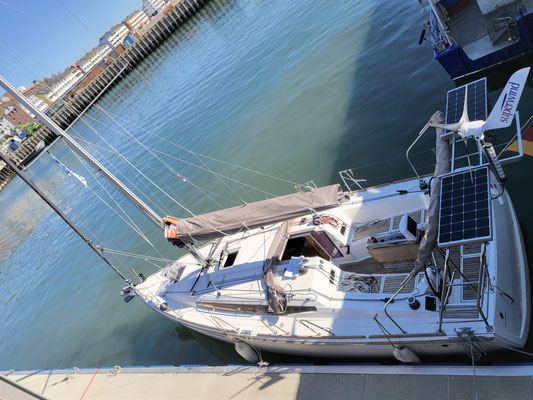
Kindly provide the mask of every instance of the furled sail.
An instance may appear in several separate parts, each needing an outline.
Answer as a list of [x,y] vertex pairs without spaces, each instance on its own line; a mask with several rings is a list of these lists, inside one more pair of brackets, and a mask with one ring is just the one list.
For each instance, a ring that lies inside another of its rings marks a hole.
[[340,185],[331,185],[326,187],[316,188],[308,192],[296,193],[288,195],[246,204],[184,219],[165,218],[165,237],[175,245],[181,246],[195,242],[209,240],[228,235],[234,234],[244,230],[257,228],[282,221],[336,207],[340,204],[340,194],[342,190]]
[[[428,210],[426,213],[426,229],[425,234],[421,241],[414,267],[410,274],[412,277],[416,276],[419,272],[423,271],[437,242],[440,200],[441,192],[441,175],[450,172],[450,143],[448,137],[441,137],[444,133],[443,129],[437,128],[436,133],[436,163],[433,182]],[[440,123],[444,118],[442,112],[436,112],[432,117],[430,121],[436,123]]]

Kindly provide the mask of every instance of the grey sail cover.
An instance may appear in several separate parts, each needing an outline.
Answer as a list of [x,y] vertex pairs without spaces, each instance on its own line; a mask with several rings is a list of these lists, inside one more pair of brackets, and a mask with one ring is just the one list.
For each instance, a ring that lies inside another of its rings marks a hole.
[[[415,276],[420,272],[423,271],[432,252],[437,243],[440,199],[441,193],[441,175],[450,172],[450,143],[448,137],[441,137],[445,133],[443,129],[438,128],[436,131],[436,163],[429,205],[426,215],[426,229],[425,234],[420,243],[414,267],[410,274],[411,278]],[[441,123],[444,119],[442,112],[436,112],[429,121],[433,123]]]
[[297,193],[246,204],[193,217],[179,220],[176,224],[177,238],[183,243],[190,243],[214,239],[220,237],[237,233],[244,230],[257,228],[282,221],[336,207],[340,204],[339,195],[342,191],[339,184],[316,188],[309,192]]

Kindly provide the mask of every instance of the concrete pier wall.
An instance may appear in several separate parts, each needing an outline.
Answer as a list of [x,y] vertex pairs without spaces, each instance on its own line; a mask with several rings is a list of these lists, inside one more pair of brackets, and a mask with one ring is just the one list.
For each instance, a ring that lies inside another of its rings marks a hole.
[[351,399],[371,400],[392,399],[404,400],[449,399],[531,399],[533,388],[533,368],[528,364],[512,366],[482,366],[454,365],[388,365],[335,365],[321,366],[301,365],[260,367],[249,365],[218,367],[198,366],[109,367],[62,370],[48,370],[0,372],[0,398],[93,399],[160,399],[215,400],[262,399],[274,400]]
[[[174,6],[166,14],[161,13],[152,18],[149,25],[139,32],[134,42],[127,48],[121,45],[116,48],[103,64],[104,68],[95,69],[74,88],[64,96],[62,101],[58,102],[47,110],[47,115],[64,130],[76,120],[78,116],[87,110],[101,95],[134,69],[138,64],[160,45],[181,26],[193,17],[210,0],[180,0],[174,2]],[[39,142],[43,140],[47,146],[57,137],[44,126],[30,138],[24,141],[16,151],[9,154],[16,165],[24,166],[27,161],[34,155],[34,151]],[[4,188],[16,174],[0,161],[0,191]]]

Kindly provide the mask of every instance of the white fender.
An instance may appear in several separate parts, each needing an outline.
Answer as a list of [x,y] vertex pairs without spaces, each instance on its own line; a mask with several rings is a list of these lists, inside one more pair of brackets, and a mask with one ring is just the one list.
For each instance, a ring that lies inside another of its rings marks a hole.
[[248,344],[244,342],[240,341],[236,341],[234,345],[236,352],[247,361],[250,363],[254,364],[258,363],[259,359],[258,355],[254,349]]
[[410,363],[417,363],[421,362],[420,358],[412,351],[408,348],[404,346],[399,346],[401,347],[394,347],[394,349],[393,353],[395,358],[401,362]]

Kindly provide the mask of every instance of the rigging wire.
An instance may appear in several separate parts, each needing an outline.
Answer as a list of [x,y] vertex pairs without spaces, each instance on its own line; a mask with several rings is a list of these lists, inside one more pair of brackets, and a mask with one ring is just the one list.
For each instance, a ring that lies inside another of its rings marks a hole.
[[[105,139],[83,118],[82,114],[78,114],[80,118],[84,121],[86,125],[110,147],[127,163],[158,189],[165,195],[170,198],[173,202],[177,204],[188,212],[192,215],[195,216],[193,212],[180,201],[177,200],[170,196],[149,178],[143,173],[139,170],[120,153]],[[26,64],[19,60],[17,56],[14,55],[17,60],[38,79],[36,75]],[[78,112],[71,106],[61,97],[61,102],[68,107],[72,108],[75,114]],[[225,236],[225,233],[216,228],[212,227],[212,228]],[[49,88],[48,84],[44,83],[48,88]],[[12,52],[8,48],[8,51]],[[70,147],[68,148],[73,151]]]
[[36,21],[45,26],[49,29],[53,30],[56,33],[63,35],[63,32],[62,32],[52,25],[51,25],[47,22],[29,14],[22,10],[4,1],[0,0],[0,4],[2,4],[10,8],[27,17]]
[[[184,159],[175,156],[166,152],[161,151],[151,147],[147,147],[153,151],[161,154],[165,156],[176,160],[204,171],[210,171],[198,165]],[[276,195],[269,192],[263,190],[259,188],[237,180],[233,178],[224,175],[217,172],[212,171],[213,174],[218,175],[226,179],[258,191],[268,196],[272,197],[276,197]],[[100,121],[96,118],[89,115],[85,116],[110,129],[114,129],[112,127]]]
[[[193,154],[197,158],[199,162],[203,164],[205,168],[204,169],[211,173],[230,191],[244,204],[248,203],[226,183],[222,178],[218,175],[204,162],[200,159],[197,155]],[[129,136],[136,140],[136,138],[113,117],[115,116],[106,110],[102,109],[99,105],[95,105],[101,112],[109,117],[112,121],[128,133]],[[224,208],[218,202],[205,193],[206,192],[212,194],[215,192],[204,189],[202,189],[193,183],[189,181],[188,183],[190,183],[217,204],[220,208]],[[166,164],[154,154],[151,154],[155,157],[161,162],[169,169],[173,172],[181,179],[185,181],[182,175],[171,167]],[[92,117],[94,119],[103,125],[113,130],[113,128]],[[128,65],[125,66],[132,71],[133,71],[132,67]],[[244,190],[247,195],[253,200],[246,190]],[[146,149],[150,149],[155,150],[147,146]],[[141,81],[145,79],[141,77]],[[218,196],[222,197],[221,195],[215,194]],[[142,144],[139,140],[138,143]]]
[[[191,151],[187,149],[183,146],[171,142],[166,139],[161,137],[160,135],[155,135],[174,145],[187,151],[192,154],[205,165],[208,171],[212,173],[222,182],[229,188],[229,186],[206,165],[199,157],[205,155]],[[207,156],[204,156],[210,159],[240,168],[253,172],[268,176],[272,178],[284,180],[267,174],[266,174],[233,164]],[[155,155],[153,151],[150,151],[153,156],[166,166],[169,170],[173,172],[179,177],[182,175],[178,172],[167,163],[161,160],[159,156]],[[144,145],[139,141],[126,129],[121,125],[116,120],[111,117],[114,121],[116,123],[123,129],[135,140],[140,144],[148,151],[149,147]],[[129,164],[132,168],[134,166],[126,160],[117,150],[106,141],[103,137],[99,136],[110,147]],[[146,179],[155,186],[161,191],[168,196],[168,194],[158,186],[139,170],[135,168]],[[218,202],[204,192],[198,187],[191,182],[191,184],[212,200],[218,205],[222,207]],[[172,200],[194,216],[194,214],[183,205],[175,201],[172,197]],[[81,117],[84,122],[96,133],[96,130],[91,127],[83,117]],[[102,112],[107,113],[110,117],[112,113],[108,113],[104,110],[98,105],[96,105]],[[138,75],[131,66],[127,65],[127,66],[134,74]],[[62,98],[62,101],[68,106],[72,106],[68,105]],[[237,195],[242,201],[246,203],[241,197]],[[285,180],[287,182],[296,183]],[[218,231],[222,234],[224,232]]]
[[151,179],[136,167],[121,153],[107,140],[83,117],[79,119],[86,123],[90,130],[92,131],[105,143],[126,163],[137,172],[142,176],[150,183],[171,200],[193,216],[196,216],[193,212],[180,201],[177,200],[171,196]]
[[[132,139],[138,144],[142,146],[146,150],[160,162],[168,168],[171,171],[179,178],[184,181],[190,184],[211,200],[217,204],[220,208],[224,208],[224,207],[197,185],[191,181],[184,178],[182,174],[181,174],[159,156],[147,146],[140,141],[125,127],[117,121],[112,117],[110,118]],[[244,228],[248,229],[247,225],[243,220],[239,219],[239,223],[240,222]],[[213,226],[210,227],[216,231],[225,235],[225,233]],[[95,104],[95,105],[100,111],[105,112],[99,105]],[[201,220],[202,220],[199,216],[195,216]],[[81,120],[85,120],[82,116]],[[211,225],[203,221],[201,221],[209,225]]]
[[[98,145],[85,139],[79,135],[71,135],[81,142],[86,143],[94,149],[95,153],[101,156],[106,162],[110,163],[113,168],[120,174],[130,183],[138,189],[142,193],[140,189],[117,169],[101,152],[107,152],[112,154],[116,154],[113,151],[106,148]],[[170,174],[163,171],[157,169],[147,164],[140,161],[136,161],[136,163],[153,171],[160,175],[163,175],[174,178],[175,176],[174,174]],[[206,191],[212,195],[217,196],[232,203],[236,205],[240,204],[234,200],[204,188],[202,189]],[[175,193],[172,188],[164,181],[162,182],[172,194],[176,194]],[[172,214],[167,208],[167,211],[163,211],[163,213]],[[167,153],[159,152],[164,155],[167,155]],[[152,148],[155,152],[156,150]],[[162,205],[163,203],[159,201]]]
[[[158,261],[167,263],[170,262],[174,262],[177,260],[162,257],[158,257],[150,256],[142,254],[135,253],[122,250],[113,249],[106,247],[102,248],[102,252],[103,251],[118,255],[141,259],[146,260]],[[195,265],[197,264],[183,263],[186,264]]]
[[[18,66],[6,57],[1,54],[0,53],[0,57],[5,61],[15,68],[18,69]],[[0,44],[1,46],[1,42]]]
[[[86,226],[80,218],[76,215],[71,207],[67,207],[68,211],[65,211],[72,217],[88,231],[91,236],[98,242],[103,246],[105,245],[102,240]],[[65,200],[65,198],[62,199],[55,194],[52,190],[46,183],[42,181],[36,176],[28,169],[25,171],[34,178],[50,195],[58,200],[57,204],[59,204]],[[130,270],[116,255],[112,254],[113,258],[115,258],[119,264],[120,264],[132,275],[134,274]]]
[[62,7],[80,23],[98,40],[99,40],[99,36],[92,30],[89,27],[86,23],[75,14],[60,0],[56,0]]
[[111,199],[127,218],[127,220],[121,215],[110,205],[100,196],[91,188],[87,187],[90,191],[112,211],[122,219],[125,223],[154,249],[158,255],[162,256],[158,249],[156,247],[148,238],[137,225],[124,209],[120,205],[113,196],[103,185],[97,178],[87,165],[85,161],[81,157],[74,153],[77,158],[91,175],[94,180]]
[[139,173],[167,197],[186,211],[193,216],[197,218],[208,226],[212,229],[220,233],[225,236],[227,234],[222,231],[214,227],[210,224],[206,222],[200,217],[194,214],[194,212],[184,205],[179,197],[177,197],[177,200],[171,196],[152,180],[136,167],[121,153],[108,141],[90,124],[88,122],[84,117],[80,117],[80,120],[84,121],[91,130],[102,140],[121,158],[129,165]]
[[527,352],[526,351],[514,348],[495,342],[496,345],[506,349],[509,350],[511,350],[525,355],[533,357],[533,353]]
[[[501,158],[500,157],[514,142],[517,138],[518,137],[518,133],[513,136],[513,137],[505,146],[497,156],[497,158]],[[520,130],[521,130],[521,135],[525,130],[525,128],[533,122],[533,113],[528,120],[522,126]]]
[[[154,260],[166,262],[173,262],[174,260],[164,258],[157,249],[154,248],[160,257],[156,257],[145,255],[137,254],[120,250],[113,250],[106,247],[104,243],[73,211],[72,207],[68,207],[69,211],[68,213],[92,235],[96,241],[100,243],[102,251],[107,251],[133,276],[137,276],[116,256],[119,255],[138,258],[156,266],[161,269],[162,268],[149,260]],[[46,183],[42,181],[29,170],[26,171],[39,182],[39,183],[50,195],[56,199],[58,205],[66,199],[58,197]],[[123,219],[115,210],[113,210],[119,217]],[[99,198],[98,194],[93,192],[94,195]],[[143,236],[141,231],[140,235]],[[105,200],[102,200],[105,204]],[[115,242],[112,239],[111,242]],[[136,230],[132,228],[132,230]]]
[[[301,186],[302,184],[281,178],[268,174],[245,167],[219,159],[200,153],[195,152],[164,137],[152,131],[122,117],[111,113],[109,111],[105,111],[105,113],[127,122],[132,125],[137,127],[143,131],[152,135],[191,154],[196,156],[205,158],[237,168],[238,168],[270,178],[278,180],[295,185]],[[358,166],[351,169],[361,169],[406,158],[404,155],[367,164]],[[276,197],[276,195],[269,193],[257,188],[211,170],[207,171],[212,173],[241,184],[262,192],[270,196]],[[153,149],[155,151],[200,169],[206,170],[206,169],[181,158]],[[369,179],[378,179],[403,174],[411,171],[411,169],[396,173]],[[411,155],[418,155],[431,152],[434,152],[434,149],[429,149],[413,153]],[[87,117],[97,121],[103,125],[112,129],[110,126],[103,123],[94,117],[87,115]],[[428,168],[433,166],[436,164],[430,164],[419,168]]]
[[[99,148],[103,151],[106,151],[115,154],[111,150],[98,146],[91,142],[81,137],[77,131],[73,128],[70,128],[77,134],[71,135],[76,139],[93,147],[93,152],[97,155],[107,163],[109,168],[113,169],[119,175],[142,194],[146,200],[150,202],[160,211],[164,214],[170,214],[169,210],[161,200],[159,200],[154,191],[147,184],[142,178],[140,181],[148,192],[152,195],[150,196],[145,193],[128,177],[97,149]],[[134,171],[133,171],[138,178],[139,175]],[[154,203],[156,199],[159,204]]]
[[[198,153],[192,151],[159,135],[134,123],[133,124],[149,133],[190,153],[193,154],[197,157],[205,157],[218,162],[247,170],[251,172],[266,176],[299,186],[303,185],[267,174],[266,174],[244,167],[233,164],[211,157]],[[388,160],[371,163],[363,166],[357,167],[351,169],[359,169],[384,163],[405,158],[405,154]],[[141,80],[148,81],[144,77],[139,74],[129,64],[127,67],[131,73],[137,76]],[[158,99],[159,95],[153,91],[150,85],[148,83],[147,90]],[[415,155],[435,151],[435,149],[428,149],[412,154]],[[402,173],[388,175],[391,176],[398,175]],[[162,104],[166,104],[165,102],[160,99]],[[170,106],[166,107],[170,110]],[[410,172],[410,170],[402,172]],[[425,168],[430,166],[425,166]]]
[[[18,58],[16,54],[13,53],[10,49],[5,46],[0,42],[0,45],[5,48],[13,55],[15,59],[21,63],[28,71],[34,75],[36,79],[38,79],[37,75],[34,72],[34,71]],[[60,99],[67,107],[71,107],[72,108],[64,99]],[[158,250],[153,246],[149,240],[148,239],[148,243],[155,249],[158,254],[160,254]],[[139,233],[141,236],[145,236],[143,232],[139,230],[135,232]],[[74,154],[75,154],[77,158],[78,156],[71,148],[67,146],[73,153]],[[43,82],[49,89],[51,88],[47,84]],[[73,111],[76,113],[76,110]],[[116,214],[120,216],[118,213]],[[128,224],[130,227],[132,226]]]
[[[150,130],[141,127],[137,124],[130,121],[132,125],[139,127],[145,131],[173,145],[198,157],[203,157],[224,164],[229,165],[233,167],[242,169],[247,171],[265,176],[270,178],[275,179],[289,183],[299,185],[298,183],[294,182],[258,171],[232,163],[225,161],[206,155],[190,150],[183,146],[173,142],[161,136]],[[355,168],[363,168],[395,160],[402,158],[403,157],[396,157],[390,159],[369,164],[357,167]],[[21,61],[15,56],[19,62],[35,76],[36,76],[34,72],[25,64]],[[429,149],[413,154],[419,154],[431,151],[433,150]],[[62,98],[62,100],[66,106],[72,108],[72,106],[66,102]],[[108,114],[112,115],[117,118],[124,120],[124,118],[120,117],[108,112]],[[190,212],[183,204],[178,204],[187,211]],[[82,116],[82,120],[91,128],[90,123],[89,125]],[[135,73],[133,74],[138,74],[129,66],[127,67]],[[116,149],[110,146],[118,155],[119,153]],[[397,175],[400,173],[388,175],[391,176]],[[145,176],[142,172],[138,171],[141,175]],[[161,188],[157,188],[161,191],[164,192]],[[145,177],[145,179],[149,180],[149,178]],[[154,186],[154,182],[149,182],[152,183]],[[372,179],[378,179],[377,177]],[[388,176],[383,176],[382,178]],[[227,177],[225,178],[232,179]],[[195,164],[189,163],[193,165]]]
[[[126,133],[140,144],[146,149],[149,149],[136,138],[122,125],[115,119],[111,113],[101,107],[97,103],[95,105],[102,113],[106,115],[116,124],[123,129]],[[223,180],[208,167],[198,156],[193,153],[198,160],[202,163],[207,170],[211,173],[223,184],[238,198],[243,202],[241,203],[247,204],[247,202],[237,193]],[[182,175],[176,171],[172,171],[181,179],[183,179]],[[215,199],[209,198],[212,200],[220,207],[223,208],[219,203],[214,200]],[[162,162],[155,154],[150,153],[155,157]],[[132,72],[133,70],[128,64],[128,67]],[[193,184],[193,186],[200,190],[200,188]],[[170,166],[166,167],[173,170]],[[202,191],[203,195],[205,193]]]
[[[200,161],[208,171],[214,175],[223,185],[227,187],[230,192],[231,192],[240,200],[245,204],[247,204],[246,200],[245,200],[237,193],[224,181],[204,162],[196,155],[194,155],[198,161]],[[122,125],[107,111],[102,108],[97,104],[94,105],[96,106],[114,122],[119,126],[122,127]],[[181,178],[181,174],[177,174],[179,178]],[[221,205],[217,203],[218,206],[222,208],[222,206]],[[125,130],[130,134],[129,131]],[[216,201],[212,199],[213,200],[216,204]]]
[[[187,179],[169,164],[160,157],[155,154],[150,148],[140,141],[126,128],[112,117],[110,118],[132,139],[139,145],[141,146],[160,162],[164,165],[171,171],[179,178],[186,181],[214,202],[221,208],[223,208],[223,206],[215,200],[189,179]],[[104,109],[97,104],[94,104],[95,107],[104,113],[107,113]]]
[[[131,121],[105,110],[105,113],[116,118],[119,118],[126,122],[151,134],[197,157],[202,157],[224,164],[237,168],[238,168],[270,178],[288,183],[292,185],[302,185],[302,184],[268,174],[221,160],[210,156],[195,152],[183,146],[171,141],[164,137]],[[126,65],[127,69],[139,79],[147,84],[147,80],[130,66]],[[146,85],[147,89],[154,97],[159,99],[161,104],[166,104],[157,93],[153,91],[149,84]],[[166,107],[170,112],[170,105]]]
[[[86,228],[95,239],[99,241],[103,245],[102,241],[98,237],[98,236],[89,230],[82,221],[81,219],[76,216],[73,212],[73,208],[68,202],[65,197],[61,197],[53,191],[52,187],[45,182],[41,180],[28,169],[24,170],[35,179],[49,194],[53,198],[55,203],[59,205],[64,202],[66,203],[66,212],[71,213],[71,216],[75,219]],[[106,236],[106,240],[112,243],[113,245],[118,246],[118,245],[112,238],[108,237],[106,233],[97,228],[94,228],[91,230],[96,231],[102,236]]]

